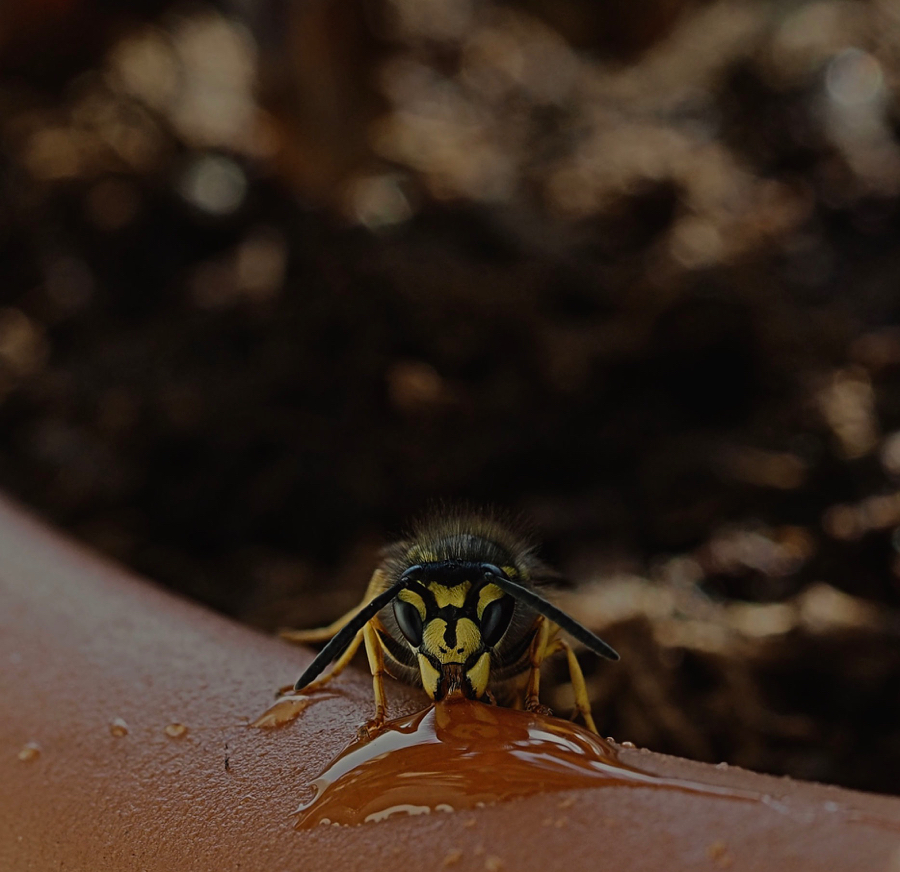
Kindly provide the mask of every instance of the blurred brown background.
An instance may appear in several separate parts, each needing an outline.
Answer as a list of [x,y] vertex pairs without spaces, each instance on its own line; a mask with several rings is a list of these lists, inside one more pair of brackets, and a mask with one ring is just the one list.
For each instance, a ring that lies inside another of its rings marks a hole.
[[[900,11],[892,1],[572,0],[237,0],[219,5],[98,0],[6,0],[0,21],[0,484],[81,538],[159,581],[266,630],[329,620],[358,601],[382,541],[433,499],[466,499],[528,514],[546,544],[545,555],[575,581],[559,601],[621,650],[616,667],[583,658],[602,731],[658,750],[894,793],[900,780],[900,145]],[[564,711],[572,698],[561,667],[549,702]]]

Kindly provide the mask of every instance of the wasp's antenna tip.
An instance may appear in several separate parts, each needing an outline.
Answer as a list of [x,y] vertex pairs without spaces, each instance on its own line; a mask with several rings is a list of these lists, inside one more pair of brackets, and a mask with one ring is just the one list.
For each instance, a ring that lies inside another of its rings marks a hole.
[[586,640],[582,640],[590,650],[608,660],[615,662],[621,659],[620,654],[607,643],[592,633],[594,637],[592,644],[587,644]]

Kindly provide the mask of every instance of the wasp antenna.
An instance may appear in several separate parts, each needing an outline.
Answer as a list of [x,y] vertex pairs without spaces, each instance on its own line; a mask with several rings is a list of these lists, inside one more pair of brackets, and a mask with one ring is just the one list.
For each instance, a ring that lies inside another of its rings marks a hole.
[[566,632],[596,654],[613,661],[620,660],[618,653],[609,645],[577,621],[533,591],[501,575],[489,571],[491,582],[517,600],[555,623]]
[[316,679],[332,661],[339,657],[349,646],[360,629],[379,611],[392,601],[406,585],[406,579],[402,578],[399,582],[375,597],[325,645],[294,685],[294,691],[300,691]]

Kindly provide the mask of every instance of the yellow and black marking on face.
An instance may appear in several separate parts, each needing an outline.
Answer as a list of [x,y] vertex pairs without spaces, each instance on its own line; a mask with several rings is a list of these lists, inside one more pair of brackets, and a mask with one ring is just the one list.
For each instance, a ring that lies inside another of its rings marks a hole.
[[[456,693],[478,699],[485,696],[490,678],[492,652],[509,627],[515,608],[515,600],[485,578],[482,564],[470,561],[445,560],[417,565],[409,575],[406,586],[393,602],[393,616],[416,661],[424,688],[434,700]],[[387,645],[388,653],[397,654],[394,646]]]

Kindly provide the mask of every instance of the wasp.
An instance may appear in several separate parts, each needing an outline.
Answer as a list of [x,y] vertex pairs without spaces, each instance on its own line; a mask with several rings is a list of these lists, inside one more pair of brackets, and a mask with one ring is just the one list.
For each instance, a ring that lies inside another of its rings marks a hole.
[[513,527],[484,514],[453,512],[434,515],[417,524],[407,538],[386,547],[360,604],[328,626],[310,630],[286,630],[280,635],[293,643],[328,642],[290,690],[309,691],[323,687],[340,674],[361,646],[365,645],[374,686],[375,716],[367,725],[367,732],[377,731],[386,719],[385,674],[422,688],[435,701],[457,696],[548,713],[539,701],[540,667],[546,657],[562,650],[566,653],[575,699],[575,713],[596,733],[582,670],[569,643],[559,635],[561,630],[603,658],[619,660],[617,652],[592,632],[544,598],[539,591],[559,577],[536,556],[533,544]]

